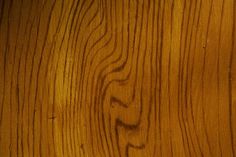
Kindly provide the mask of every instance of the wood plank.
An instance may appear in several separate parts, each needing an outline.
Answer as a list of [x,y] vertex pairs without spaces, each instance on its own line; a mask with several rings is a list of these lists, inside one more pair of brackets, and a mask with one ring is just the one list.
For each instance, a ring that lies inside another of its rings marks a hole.
[[145,157],[192,157],[196,156],[217,157],[236,157],[236,0],[230,0],[0,0],[0,157],[7,157],[23,156],[28,157]]

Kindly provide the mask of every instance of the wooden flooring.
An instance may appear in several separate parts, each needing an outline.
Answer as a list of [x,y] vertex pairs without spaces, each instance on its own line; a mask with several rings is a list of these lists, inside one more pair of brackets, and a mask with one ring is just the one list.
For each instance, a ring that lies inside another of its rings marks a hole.
[[0,0],[0,157],[173,157],[236,157],[236,0]]

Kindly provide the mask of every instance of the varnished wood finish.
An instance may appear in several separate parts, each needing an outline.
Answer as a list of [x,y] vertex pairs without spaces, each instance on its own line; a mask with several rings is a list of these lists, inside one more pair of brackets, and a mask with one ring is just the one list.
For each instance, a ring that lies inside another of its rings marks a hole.
[[0,157],[55,157],[193,157],[232,157],[236,156],[236,0],[231,0],[0,0],[0,152]]

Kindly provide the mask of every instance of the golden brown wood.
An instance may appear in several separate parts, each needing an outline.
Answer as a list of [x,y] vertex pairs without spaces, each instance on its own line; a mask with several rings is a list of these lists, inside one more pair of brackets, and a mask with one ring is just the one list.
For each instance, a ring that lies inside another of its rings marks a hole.
[[230,0],[0,0],[0,157],[7,157],[23,156],[28,157],[164,157],[201,157],[236,157],[236,0]]

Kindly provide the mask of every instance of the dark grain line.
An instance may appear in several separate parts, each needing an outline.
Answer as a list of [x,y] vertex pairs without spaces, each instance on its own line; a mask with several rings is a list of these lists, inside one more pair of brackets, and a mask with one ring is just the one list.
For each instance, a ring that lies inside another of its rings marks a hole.
[[230,141],[233,154],[233,157],[235,157],[236,155],[236,150],[234,148],[235,143],[234,142],[234,134],[232,126],[233,122],[232,105],[233,107],[232,101],[233,103],[232,91],[233,87],[232,89],[232,72],[233,74],[232,70],[233,60],[235,53],[234,55],[235,51],[234,53],[235,43],[234,45],[236,33],[235,29],[236,23],[235,25],[236,13],[236,3],[234,0],[233,2],[233,17],[232,15],[233,20],[231,21],[233,21],[232,32],[232,40],[231,51],[229,61],[229,67],[228,80],[228,84],[229,88],[228,86],[229,91],[228,96],[229,94],[229,114],[230,130],[230,135],[231,139]]

